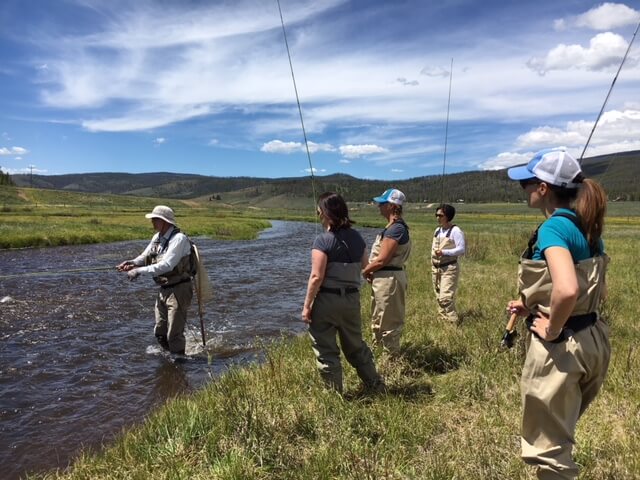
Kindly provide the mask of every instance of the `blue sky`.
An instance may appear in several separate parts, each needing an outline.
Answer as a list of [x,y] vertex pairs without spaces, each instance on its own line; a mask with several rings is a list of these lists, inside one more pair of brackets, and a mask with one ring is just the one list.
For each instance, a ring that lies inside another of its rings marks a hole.
[[[537,149],[563,145],[579,157],[640,18],[637,2],[603,3],[579,0],[498,1],[456,0],[280,0],[315,175],[343,172],[362,178],[394,180],[442,173],[446,139],[446,173],[499,168],[525,162]],[[276,0],[109,0],[3,0],[0,4],[0,167],[5,171],[50,174],[94,172],[143,172],[166,171],[219,176],[291,177],[309,175],[309,165]],[[640,39],[633,45],[585,156],[640,149]],[[450,78],[451,96],[448,131],[445,135]]]

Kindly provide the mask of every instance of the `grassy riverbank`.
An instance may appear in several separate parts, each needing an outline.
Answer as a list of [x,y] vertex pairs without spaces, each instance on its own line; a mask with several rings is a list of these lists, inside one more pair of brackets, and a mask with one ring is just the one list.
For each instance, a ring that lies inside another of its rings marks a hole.
[[[96,479],[323,479],[327,478],[400,479],[526,479],[534,477],[518,458],[520,413],[519,379],[524,353],[522,336],[513,350],[500,351],[499,343],[506,320],[504,309],[507,300],[514,297],[517,256],[540,217],[522,205],[511,208],[466,205],[455,221],[466,230],[470,254],[463,260],[459,307],[464,321],[459,328],[437,321],[426,258],[434,226],[433,211],[417,205],[407,210],[414,248],[408,268],[410,279],[402,359],[392,362],[382,357],[377,360],[389,386],[389,394],[373,397],[357,396],[358,380],[352,368],[345,366],[345,398],[321,388],[308,338],[303,337],[268,347],[265,363],[229,372],[198,393],[168,402],[138,427],[129,430],[102,452],[82,456],[68,472],[54,472],[33,478]],[[640,477],[640,335],[638,326],[640,286],[636,263],[640,223],[635,215],[624,213],[609,219],[605,241],[612,260],[609,278],[609,298],[604,309],[611,326],[612,362],[604,390],[578,425],[576,459],[583,466],[581,479],[632,479]],[[354,207],[354,216],[360,225],[382,225],[374,207]],[[367,326],[370,289],[363,288],[363,318]]]
[[174,208],[180,228],[191,236],[208,236],[213,238],[234,240],[255,238],[260,231],[269,226],[268,221],[253,214],[251,210],[212,202],[201,203],[187,200],[177,200],[111,195],[99,195],[26,188],[4,187],[0,191],[0,248],[15,248],[97,243],[149,238],[153,232],[149,221],[143,217],[157,204],[168,204]]

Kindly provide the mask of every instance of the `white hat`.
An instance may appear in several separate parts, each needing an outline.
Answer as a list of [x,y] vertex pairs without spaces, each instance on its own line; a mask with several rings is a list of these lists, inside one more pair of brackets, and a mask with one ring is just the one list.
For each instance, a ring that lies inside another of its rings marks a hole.
[[582,172],[581,168],[578,162],[568,153],[564,147],[547,149],[537,152],[527,165],[510,168],[508,171],[508,177],[514,180],[527,180],[535,178],[555,186],[569,188],[578,188],[578,183],[574,182],[578,174]]
[[373,198],[373,201],[380,204],[385,203],[391,203],[397,205],[401,205],[405,202],[406,198],[403,192],[397,189],[392,188],[385,191],[381,196]]
[[155,206],[151,213],[145,214],[146,219],[158,218],[163,220],[166,222],[171,224],[175,226],[176,222],[174,212],[171,208],[163,205]]

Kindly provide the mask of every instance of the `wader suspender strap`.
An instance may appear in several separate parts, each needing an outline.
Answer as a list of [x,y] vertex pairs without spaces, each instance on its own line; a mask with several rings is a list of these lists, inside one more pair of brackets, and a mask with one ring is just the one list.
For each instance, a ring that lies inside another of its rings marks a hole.
[[338,241],[338,246],[339,250],[343,245],[346,249],[346,252],[345,252],[349,261],[349,263],[354,263],[352,258],[350,254],[349,247],[346,241],[342,240],[337,233],[337,232],[341,231],[339,230],[335,232],[331,232],[336,240]]
[[173,230],[168,238],[164,239],[164,241],[160,240],[161,248],[159,252],[157,253],[161,253],[166,251],[168,247],[168,244],[175,234],[180,233],[180,229],[177,227],[175,225]]
[[[453,228],[457,226],[456,224],[452,224],[452,226],[447,230],[445,236],[447,237],[445,238],[450,238],[451,233]],[[439,227],[434,234],[434,238],[438,236],[442,231],[442,229],[443,228]]]

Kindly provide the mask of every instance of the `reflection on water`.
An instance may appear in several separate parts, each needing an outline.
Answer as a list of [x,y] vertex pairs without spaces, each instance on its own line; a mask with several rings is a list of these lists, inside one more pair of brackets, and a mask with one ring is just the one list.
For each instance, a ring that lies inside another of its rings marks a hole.
[[[315,225],[293,222],[272,221],[273,226],[254,241],[224,242],[202,238],[196,239],[214,287],[214,298],[206,307],[205,319],[208,349],[213,353],[211,364],[202,350],[195,299],[190,311],[187,338],[187,358],[178,363],[157,348],[152,334],[154,285],[148,276],[131,283],[116,270],[100,271],[95,270],[135,256],[146,246],[146,241],[124,242],[109,244],[0,251],[0,439],[0,469],[5,479],[18,478],[24,471],[36,471],[65,466],[82,447],[95,448],[108,441],[125,426],[141,421],[146,414],[169,398],[198,388],[233,364],[250,362],[257,358],[255,339],[274,339],[303,332],[305,328],[299,317],[309,271],[310,245],[319,228]],[[74,269],[95,269],[83,272],[55,273]],[[53,274],[30,275],[44,270]]]

